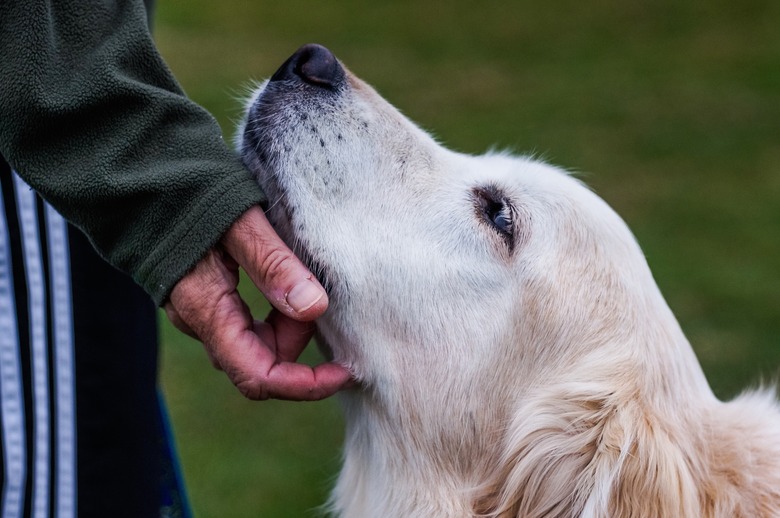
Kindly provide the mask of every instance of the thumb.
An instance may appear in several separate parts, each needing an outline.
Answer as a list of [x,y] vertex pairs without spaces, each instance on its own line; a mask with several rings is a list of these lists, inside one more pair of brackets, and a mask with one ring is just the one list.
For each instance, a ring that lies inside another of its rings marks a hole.
[[278,236],[260,208],[255,206],[248,210],[234,223],[223,237],[222,243],[226,251],[247,273],[253,282],[263,293],[275,308],[292,318],[303,321],[314,320],[326,310],[328,303],[327,294],[315,277]]

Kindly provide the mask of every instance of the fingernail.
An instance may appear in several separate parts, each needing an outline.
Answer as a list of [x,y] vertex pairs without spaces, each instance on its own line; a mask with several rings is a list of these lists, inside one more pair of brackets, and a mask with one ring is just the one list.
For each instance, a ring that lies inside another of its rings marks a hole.
[[317,303],[325,295],[323,290],[316,284],[312,281],[307,279],[295,285],[286,296],[286,301],[295,311],[300,313],[306,311]]

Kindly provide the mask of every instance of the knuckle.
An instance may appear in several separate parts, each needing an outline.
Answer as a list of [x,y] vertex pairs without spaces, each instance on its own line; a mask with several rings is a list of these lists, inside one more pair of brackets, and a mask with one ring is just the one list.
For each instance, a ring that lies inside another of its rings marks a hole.
[[260,274],[266,283],[271,283],[286,276],[294,264],[294,259],[292,255],[289,251],[275,247],[266,251],[260,262]]
[[181,332],[194,338],[198,338],[197,334],[178,310],[176,309],[169,303],[165,305],[164,310],[168,319],[175,328]]
[[252,400],[261,401],[268,400],[271,396],[263,381],[258,379],[248,379],[246,380],[236,382],[235,385],[242,395],[248,399]]
[[164,311],[168,319],[177,327],[180,322],[182,321],[180,316],[178,312],[174,306],[169,302],[164,305]]

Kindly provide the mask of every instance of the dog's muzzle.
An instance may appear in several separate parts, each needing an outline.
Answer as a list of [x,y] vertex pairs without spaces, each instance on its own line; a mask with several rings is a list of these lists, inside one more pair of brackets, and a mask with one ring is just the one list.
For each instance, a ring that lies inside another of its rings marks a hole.
[[275,72],[270,81],[302,81],[310,85],[328,89],[335,90],[342,86],[346,77],[344,69],[331,51],[321,45],[313,44],[307,44],[299,49]]

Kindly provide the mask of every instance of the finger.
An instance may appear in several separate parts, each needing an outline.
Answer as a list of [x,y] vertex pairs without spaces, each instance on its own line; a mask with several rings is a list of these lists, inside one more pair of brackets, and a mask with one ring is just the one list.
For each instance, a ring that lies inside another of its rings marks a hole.
[[[333,364],[324,364],[314,368],[304,365],[278,360],[276,349],[280,336],[291,337],[294,327],[280,319],[276,325],[286,330],[272,337],[273,348],[269,348],[255,332],[255,323],[249,310],[237,291],[238,276],[231,266],[224,263],[221,255],[211,250],[204,259],[187,275],[178,282],[171,293],[170,302],[178,316],[196,334],[200,337],[212,361],[221,367],[236,387],[247,397],[253,399],[265,399],[272,398],[302,400],[316,400],[332,395],[349,381],[350,375],[346,368]],[[302,348],[301,343],[306,340],[299,332],[291,348],[293,352]],[[286,351],[282,357],[293,357],[293,353]]]
[[218,249],[211,249],[196,266],[175,285],[168,300],[164,307],[167,316],[175,327],[186,334],[201,341],[205,338],[204,334],[209,328],[208,321],[209,315],[203,313],[209,309],[208,301],[216,300],[235,289],[238,283],[238,265],[222,251]]
[[246,331],[223,340],[217,340],[207,345],[233,383],[246,398],[257,400],[263,400],[271,398],[293,400],[317,400],[330,396],[345,386],[350,380],[350,372],[344,367],[330,362],[313,367],[288,361],[281,361],[270,349],[266,348],[253,331]]
[[352,382],[351,374],[347,368],[341,365],[330,362],[311,367],[296,363],[286,362],[275,364],[267,374],[267,384],[271,398],[304,401],[314,401],[326,398],[349,386]]
[[227,251],[247,273],[254,283],[264,294],[274,307],[286,315],[297,320],[308,321],[317,318],[326,310],[328,303],[326,292],[314,276],[278,236],[259,207],[252,207],[237,220],[223,237],[222,243]]
[[259,337],[267,344],[273,344],[278,361],[283,362],[295,362],[309,343],[316,328],[313,323],[293,320],[277,310],[272,310],[264,322],[255,321],[255,330]]
[[[223,318],[219,325],[226,326],[235,326],[239,329],[250,327],[252,319],[248,309],[237,295],[236,289],[238,282],[237,266],[221,251],[212,248],[196,266],[175,285],[165,306],[166,315],[176,328],[206,344],[213,341],[213,335],[221,330],[216,328],[215,320],[219,320],[219,306],[225,306],[224,302],[235,294],[240,310],[232,312],[233,316],[227,320]],[[211,349],[206,347],[206,351],[213,366],[218,369],[222,369],[220,362]]]

